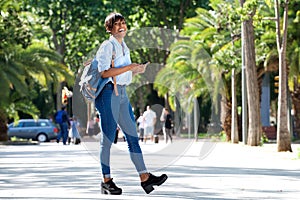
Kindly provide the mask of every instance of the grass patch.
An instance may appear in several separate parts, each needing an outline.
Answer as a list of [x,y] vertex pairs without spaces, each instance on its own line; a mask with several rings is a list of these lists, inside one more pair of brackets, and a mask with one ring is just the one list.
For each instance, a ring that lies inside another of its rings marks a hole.
[[31,139],[27,139],[19,138],[15,136],[13,137],[11,137],[10,140],[12,142],[30,142],[33,140]]
[[34,141],[31,140],[33,139],[26,139],[14,137],[12,137],[7,141],[0,142],[0,145],[38,145],[39,143],[40,142]]
[[[224,138],[223,137],[227,138],[226,137],[225,135],[224,137],[222,133],[198,133],[198,139],[212,139],[214,141],[226,141],[222,139]],[[188,133],[181,133],[180,136],[182,138],[187,138],[189,137]],[[190,136],[191,140],[192,139],[194,138],[194,134],[191,133]]]
[[264,132],[261,137],[260,146],[263,146],[264,143],[268,143],[269,141],[269,140]]

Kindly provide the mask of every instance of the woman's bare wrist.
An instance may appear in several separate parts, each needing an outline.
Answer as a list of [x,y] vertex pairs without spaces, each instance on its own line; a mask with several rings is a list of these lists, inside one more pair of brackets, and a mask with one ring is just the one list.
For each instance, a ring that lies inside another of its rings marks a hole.
[[134,67],[131,63],[128,67],[129,67],[129,71],[134,71]]

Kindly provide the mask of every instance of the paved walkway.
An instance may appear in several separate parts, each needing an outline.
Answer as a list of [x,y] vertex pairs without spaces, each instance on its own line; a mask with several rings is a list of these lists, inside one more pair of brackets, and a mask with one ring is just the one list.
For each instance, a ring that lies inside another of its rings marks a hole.
[[157,144],[149,143],[145,144],[141,143],[141,147],[145,153],[145,160],[150,171],[155,174],[167,173],[169,178],[163,186],[157,188],[149,195],[145,194],[141,187],[137,176],[127,154],[126,143],[120,142],[112,148],[112,163],[114,180],[123,190],[123,195],[115,196],[101,195],[99,188],[98,142],[85,142],[80,145],[65,146],[55,143],[45,143],[38,145],[10,146],[0,146],[0,199],[26,199],[47,200],[52,199],[67,200],[74,199],[78,200],[101,199],[177,199],[284,199],[300,199],[300,160],[297,155],[300,150],[300,144],[293,145],[293,153],[287,152],[277,153],[275,144],[267,144],[262,147],[249,147],[241,144],[215,143],[206,141],[192,142],[188,140],[178,140],[171,144],[165,144],[161,142]]

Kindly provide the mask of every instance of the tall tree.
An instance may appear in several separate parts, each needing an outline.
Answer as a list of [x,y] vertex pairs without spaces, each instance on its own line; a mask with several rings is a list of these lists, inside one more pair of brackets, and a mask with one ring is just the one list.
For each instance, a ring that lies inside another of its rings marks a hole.
[[[22,9],[30,12],[37,16],[38,16],[37,21],[33,21],[32,25],[37,33],[36,36],[38,39],[47,41],[49,47],[57,52],[61,57],[60,63],[66,65],[74,72],[77,72],[82,63],[84,56],[86,55],[100,44],[104,39],[105,31],[103,27],[105,17],[104,6],[105,1],[101,1],[61,0],[54,1],[50,0],[40,1],[32,0],[23,1]],[[62,87],[66,85],[72,88],[73,84],[69,85],[64,82],[61,82],[56,88],[56,103],[57,109],[61,107],[62,101]]]
[[[51,0],[40,1],[34,0],[24,0],[24,9],[33,12],[39,16],[39,20],[36,26],[40,26],[39,38],[46,38],[50,47],[56,50],[63,57],[62,62],[66,63],[74,72],[77,72],[85,55],[88,55],[89,52],[99,46],[100,43],[106,39],[108,35],[105,30],[104,26],[104,21],[107,14],[114,11],[122,13],[126,18],[129,29],[137,29],[132,33],[136,33],[138,28],[153,27],[171,28],[173,30],[175,25],[179,28],[181,28],[185,17],[190,16],[194,14],[194,9],[201,4],[205,5],[206,0],[197,1],[195,0],[185,0],[175,1],[171,0],[161,1],[144,1],[140,0],[124,1],[118,1],[92,0],[88,1],[76,0],[59,0],[55,1]],[[150,50],[141,47],[141,41],[138,37],[134,41],[130,41],[128,36],[126,41],[130,48],[134,46],[132,57],[135,62],[141,62],[148,60],[154,63],[163,63],[169,51],[161,51],[160,47]],[[166,49],[169,44],[169,40],[162,32],[160,35],[148,34],[145,41],[155,40],[161,42]],[[58,96],[59,94],[60,88],[58,88]],[[160,10],[164,10],[163,14]],[[178,16],[178,9],[180,13]],[[142,99],[140,96],[138,99]]]
[[[110,5],[120,8],[120,12],[125,13],[129,24],[131,28],[134,27],[133,34],[128,34],[126,41],[133,52],[132,55],[133,60],[140,62],[147,60],[154,64],[151,65],[151,70],[145,74],[150,74],[154,77],[162,67],[166,64],[166,61],[170,52],[170,46],[175,40],[183,26],[185,19],[196,15],[195,10],[198,7],[203,7],[208,8],[208,0],[179,0],[175,1],[171,0],[157,1],[148,1],[136,0],[128,4],[121,1],[115,3],[117,5]],[[153,87],[144,87],[144,92],[136,94],[132,96],[132,102],[147,102],[147,99],[143,98],[144,94],[148,94],[153,92]],[[135,89],[135,84],[147,84],[143,75],[141,77],[137,76],[135,77],[134,82],[129,89],[131,91]],[[148,78],[148,83],[154,82],[154,78],[150,80]],[[169,101],[165,100],[165,104],[168,106]],[[162,96],[163,97],[169,96],[167,94]],[[160,11],[164,10],[164,12]]]
[[[288,129],[288,113],[289,111],[287,101],[288,98],[287,93],[287,70],[286,55],[287,37],[288,15],[288,6],[289,0],[285,0],[283,4],[284,13],[283,14],[283,26],[281,31],[280,9],[279,0],[274,0],[275,16],[276,28],[277,38],[276,36],[278,54],[279,56],[279,93],[278,102],[277,125],[277,151],[292,151],[291,144],[291,136]],[[283,32],[283,35],[280,33]]]
[[30,12],[38,16],[38,18],[34,25],[36,30],[37,36],[40,39],[45,39],[48,43],[49,47],[56,51],[62,56],[61,62],[67,64],[73,71],[77,71],[82,62],[82,57],[99,45],[105,35],[105,31],[103,28],[106,13],[105,9],[104,1],[100,1],[92,0],[94,1],[71,0],[56,0],[58,1],[48,0],[41,1],[33,0],[25,0],[23,3],[22,9]]
[[259,96],[256,66],[255,47],[254,36],[253,17],[255,14],[256,5],[252,1],[240,0],[241,8],[242,6],[243,26],[243,38],[245,46],[244,46],[246,74],[247,79],[246,82],[247,87],[248,109],[248,118],[249,122],[248,131],[248,139],[247,144],[251,146],[258,146],[260,143],[262,132],[260,113]]
[[[231,76],[227,72],[231,69],[240,67],[240,56],[235,49],[239,49],[238,35],[240,30],[239,27],[234,25],[239,19],[230,4],[219,1],[212,1],[212,10],[207,10],[199,8],[196,10],[197,16],[186,20],[185,26],[181,32],[182,39],[172,45],[171,52],[165,69],[160,72],[156,81],[162,85],[166,85],[182,92],[184,96],[182,104],[186,109],[190,104],[190,112],[193,104],[190,101],[195,97],[205,97],[207,103],[210,98],[213,103],[212,116],[218,115],[220,108],[219,94],[222,95],[221,105],[225,105],[222,110],[225,114],[222,120],[222,124],[228,137],[226,138],[230,141],[231,109],[231,105],[230,101],[231,95],[230,88]],[[158,91],[164,93],[165,89],[157,84]],[[219,123],[221,119],[211,118],[211,122]],[[171,78],[177,74],[178,78]],[[176,93],[172,92],[170,97]],[[184,81],[191,84],[184,84]]]
[[[0,127],[6,127],[8,117],[18,119],[18,113],[21,111],[34,117],[38,117],[39,111],[36,106],[32,102],[31,91],[33,83],[38,82],[46,88],[49,88],[50,82],[57,81],[61,74],[68,75],[68,71],[65,66],[58,63],[60,56],[55,52],[46,47],[42,44],[38,43],[32,43],[32,33],[30,27],[27,22],[23,17],[25,15],[18,10],[18,6],[13,1],[7,0],[5,3],[1,2],[0,7],[1,11],[0,18],[0,81],[1,91],[0,95],[1,99],[0,104],[0,112],[1,114]],[[0,135],[7,135],[6,129],[2,128],[0,130]]]

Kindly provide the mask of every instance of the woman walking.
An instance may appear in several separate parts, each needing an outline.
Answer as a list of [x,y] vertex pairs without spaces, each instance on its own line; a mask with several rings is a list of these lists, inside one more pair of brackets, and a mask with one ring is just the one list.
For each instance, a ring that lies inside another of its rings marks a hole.
[[100,147],[100,157],[103,180],[101,184],[101,191],[105,194],[116,194],[118,195],[122,193],[122,189],[116,186],[111,176],[110,163],[110,152],[111,146],[115,138],[116,129],[118,124],[124,133],[126,140],[127,141],[131,159],[140,177],[142,187],[147,194],[154,190],[153,186],[158,186],[164,183],[167,179],[167,175],[155,176],[147,171],[140,146],[134,117],[131,106],[126,91],[126,86],[130,84],[134,74],[145,72],[146,64],[131,63],[130,52],[124,40],[127,30],[125,18],[119,13],[110,13],[105,20],[105,27],[110,36],[109,40],[102,43],[97,53],[96,58],[98,62],[98,69],[101,74],[102,78],[108,78],[108,81],[101,92],[95,100],[95,104],[97,109],[100,114],[102,135]]

